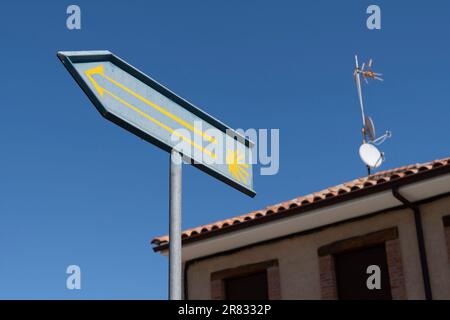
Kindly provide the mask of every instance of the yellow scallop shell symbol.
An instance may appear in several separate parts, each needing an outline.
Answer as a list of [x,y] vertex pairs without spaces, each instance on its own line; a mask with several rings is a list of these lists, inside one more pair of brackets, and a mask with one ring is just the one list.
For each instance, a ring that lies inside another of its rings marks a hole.
[[228,150],[226,160],[227,166],[228,164],[228,169],[231,174],[237,181],[241,182],[241,181],[245,183],[246,185],[248,182],[249,174],[247,171],[248,167],[249,168],[248,164],[247,164],[243,162],[244,156],[239,150],[234,151],[232,150]]

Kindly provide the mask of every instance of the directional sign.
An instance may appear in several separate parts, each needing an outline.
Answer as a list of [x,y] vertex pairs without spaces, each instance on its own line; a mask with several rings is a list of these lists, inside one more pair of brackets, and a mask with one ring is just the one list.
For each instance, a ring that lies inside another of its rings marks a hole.
[[204,171],[250,196],[256,195],[253,189],[252,157],[253,143],[238,133],[169,90],[146,75],[108,51],[80,51],[76,52],[59,52],[58,57],[101,114],[109,120],[140,137],[169,152],[175,150],[181,153],[187,161]]

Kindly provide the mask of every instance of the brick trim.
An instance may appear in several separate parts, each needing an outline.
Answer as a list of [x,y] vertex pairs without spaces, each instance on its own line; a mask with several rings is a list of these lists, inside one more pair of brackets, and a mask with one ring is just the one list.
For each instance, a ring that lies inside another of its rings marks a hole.
[[338,300],[337,290],[337,286],[335,270],[334,258],[332,255],[320,256],[319,259],[320,285],[322,300]]
[[445,233],[447,242],[447,250],[449,262],[450,264],[450,227],[446,227],[445,229]]
[[224,300],[225,296],[225,292],[224,288],[223,281],[222,279],[218,279],[214,280],[211,279],[211,299],[214,300]]
[[397,227],[391,228],[375,232],[364,235],[353,237],[346,239],[337,241],[323,246],[318,249],[318,255],[322,256],[345,253],[345,252],[384,243],[384,242],[398,238],[398,231]]
[[406,291],[401,252],[400,241],[399,239],[394,239],[386,242],[385,243],[386,252],[388,268],[389,277],[391,290],[391,293],[393,300],[406,300]]
[[277,264],[267,268],[268,293],[269,300],[281,300],[281,290],[280,275],[279,268],[278,264]]
[[241,266],[234,268],[226,269],[214,272],[211,275],[211,299],[216,300],[225,300],[225,291],[224,280],[238,276],[254,273],[260,271],[266,270],[267,274],[268,296],[270,300],[280,300],[281,296],[280,275],[279,271],[278,260],[271,260],[263,262]]
[[[397,227],[387,229],[334,242],[321,247],[318,250],[321,295],[323,300],[334,300],[338,299],[336,275],[335,268],[334,255],[339,254],[385,243],[386,252],[386,256],[388,267],[392,299],[397,300],[406,299],[406,295],[405,282],[403,270],[400,242]],[[450,236],[450,227],[448,234]]]

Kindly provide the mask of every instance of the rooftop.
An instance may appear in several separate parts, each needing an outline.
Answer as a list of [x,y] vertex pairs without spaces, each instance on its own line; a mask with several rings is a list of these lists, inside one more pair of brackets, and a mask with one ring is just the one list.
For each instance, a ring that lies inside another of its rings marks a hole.
[[[199,240],[221,234],[225,231],[231,231],[253,226],[256,222],[266,222],[270,221],[269,217],[280,218],[287,215],[292,210],[304,212],[306,210],[317,208],[318,205],[335,204],[336,202],[348,200],[352,194],[367,192],[371,193],[398,184],[403,184],[415,179],[431,177],[442,173],[446,173],[450,172],[450,158],[446,158],[425,163],[410,165],[375,173],[369,176],[360,178],[307,195],[298,197],[288,201],[269,206],[264,209],[251,212],[246,214],[215,222],[183,231],[182,235],[183,243]],[[169,240],[168,235],[154,238],[151,243],[154,245],[154,251],[160,251],[167,247]]]

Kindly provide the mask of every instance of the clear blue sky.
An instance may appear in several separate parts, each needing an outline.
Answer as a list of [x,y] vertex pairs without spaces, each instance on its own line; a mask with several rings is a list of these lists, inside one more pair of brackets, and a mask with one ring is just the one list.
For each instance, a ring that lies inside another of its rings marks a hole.
[[[395,136],[382,146],[388,157],[383,169],[449,156],[450,44],[448,40],[450,5],[448,1],[227,1],[75,1],[82,9],[82,31],[66,30],[66,11],[69,1],[10,1],[0,4],[1,77],[0,171],[0,298],[106,298],[165,299],[167,295],[167,259],[152,252],[149,242],[155,236],[166,234],[168,227],[168,154],[126,132],[101,117],[56,57],[57,50],[110,50],[211,114],[235,128],[279,128],[281,139],[280,173],[274,176],[255,176],[256,198],[252,199],[192,167],[184,167],[183,227],[187,228],[240,214],[362,176],[366,173],[357,153],[360,141],[360,117],[352,75],[355,52],[365,59],[373,56],[376,68],[385,74],[385,83],[372,83],[366,91],[367,112],[374,118],[379,129],[390,128]],[[65,286],[65,268],[75,263],[82,268],[82,291],[68,291]],[[367,5],[375,3],[382,8],[382,31],[369,31],[365,25]]]

